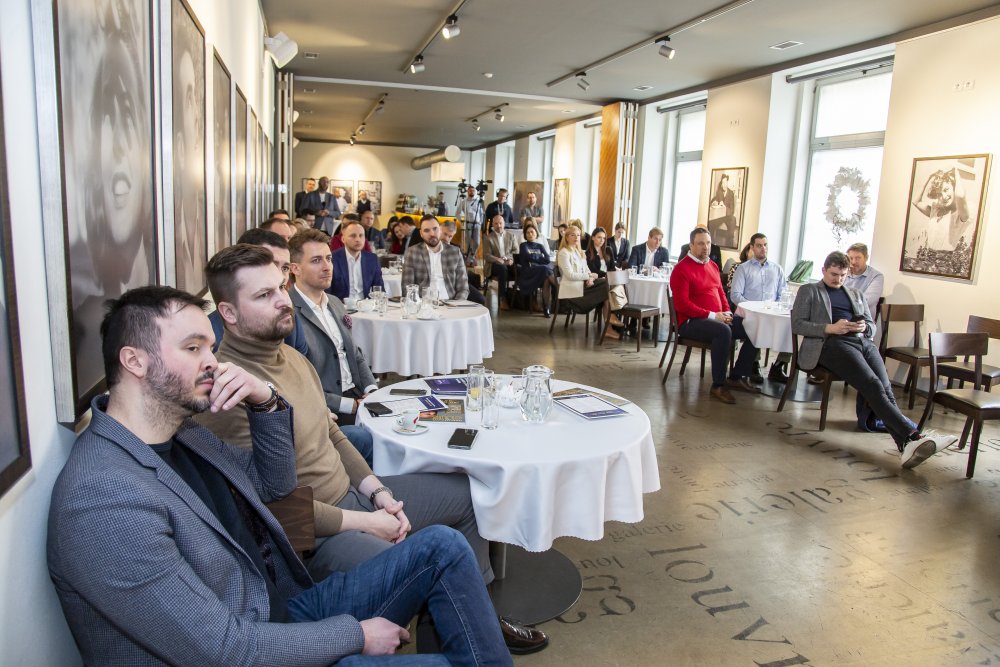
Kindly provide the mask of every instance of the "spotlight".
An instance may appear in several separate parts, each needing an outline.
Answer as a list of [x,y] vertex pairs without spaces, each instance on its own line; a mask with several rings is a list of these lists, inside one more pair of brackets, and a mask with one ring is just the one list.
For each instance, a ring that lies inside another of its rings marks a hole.
[[366,126],[367,125],[363,124],[358,128],[357,133],[357,135],[362,135],[366,132]]
[[585,80],[586,72],[581,72],[576,75],[577,79],[577,84],[582,90],[587,91],[591,85],[589,81]]
[[670,38],[666,36],[660,43],[659,54],[671,61],[676,55],[676,50],[668,45]]
[[264,42],[265,50],[273,59],[277,68],[281,69],[291,61],[298,52],[298,44],[292,40],[283,32],[280,32],[273,37],[265,37]]
[[422,55],[417,55],[410,67],[410,72],[414,74],[422,72],[425,70],[425,66],[422,61],[424,60]]
[[355,143],[356,139],[355,135],[351,135],[349,142],[352,147]]
[[446,24],[442,29],[442,34],[445,39],[449,39],[458,36],[460,33],[460,29],[457,23],[459,18],[454,14],[448,17]]
[[292,147],[295,148],[299,145],[300,141],[298,138],[293,138],[292,143]]
[[384,113],[385,105],[384,101],[380,101],[378,105],[376,106],[375,111],[376,114],[380,114]]
[[471,121],[474,127],[477,132],[480,131],[481,127],[479,123],[478,119],[474,119]]

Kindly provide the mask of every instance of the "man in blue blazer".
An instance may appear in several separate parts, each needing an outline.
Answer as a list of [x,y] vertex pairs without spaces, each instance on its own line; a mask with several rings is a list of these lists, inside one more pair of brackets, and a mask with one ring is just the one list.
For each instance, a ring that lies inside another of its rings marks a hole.
[[[53,490],[48,529],[48,567],[69,625],[86,665],[328,665],[352,654],[389,655],[410,636],[404,626],[426,603],[451,664],[512,663],[466,538],[445,526],[432,526],[352,570],[315,584],[294,552],[282,528],[264,504],[289,494],[297,484],[290,407],[271,386],[235,365],[218,363],[211,351],[212,329],[203,311],[206,301],[167,286],[133,289],[112,303],[101,329],[109,395],[93,399],[91,424],[76,442]],[[252,436],[253,450],[228,446],[189,418],[197,412],[247,410]],[[280,289],[272,298],[288,299]]]
[[655,227],[649,231],[647,241],[643,244],[638,245],[632,248],[629,258],[628,263],[629,268],[635,268],[639,270],[644,266],[657,267],[669,261],[669,254],[667,249],[662,246],[663,232],[659,228]]
[[341,300],[367,298],[373,286],[385,288],[379,260],[374,253],[363,250],[366,242],[365,228],[361,222],[347,221],[342,224],[341,236],[344,247],[333,252],[333,273],[332,284],[329,291]]

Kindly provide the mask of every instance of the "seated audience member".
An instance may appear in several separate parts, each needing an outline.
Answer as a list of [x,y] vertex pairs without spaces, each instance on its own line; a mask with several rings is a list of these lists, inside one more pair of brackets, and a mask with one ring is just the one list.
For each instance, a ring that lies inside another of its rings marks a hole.
[[390,250],[391,254],[403,255],[411,243],[411,236],[414,229],[414,220],[409,216],[405,216],[399,219],[394,231],[396,238],[392,244]]
[[[738,261],[734,262],[730,268],[726,276],[722,277],[723,286],[726,291],[727,295],[730,293],[735,273],[738,267],[743,263],[748,261],[751,251],[751,244],[747,243],[740,252],[738,257]],[[683,244],[682,249],[683,253],[681,257],[685,255],[690,244]],[[731,299],[729,304],[733,305]]]
[[[607,233],[603,228],[598,227],[591,233],[590,242],[586,252],[588,266],[591,272],[596,273],[599,278],[606,278],[608,271],[615,271],[616,267],[607,246]],[[624,286],[618,285],[609,288],[609,296],[605,316],[609,318],[617,333],[625,324],[617,317],[617,312],[627,304],[627,298]],[[615,337],[608,331],[609,336]]]
[[[481,305],[485,305],[485,298],[480,290],[481,286],[480,278],[479,274],[466,270],[469,287],[469,291],[468,300]],[[449,245],[457,249],[462,253],[462,247],[451,242],[456,233],[458,228],[454,221],[448,220],[440,224],[439,239],[443,245]]]
[[575,226],[580,232],[580,246],[584,251],[589,246],[590,236],[584,229],[582,221],[578,219],[573,219],[568,222],[569,226]]
[[[755,394],[760,392],[748,379],[757,351],[747,338],[741,320],[734,320],[716,266],[709,261],[711,237],[707,229],[699,227],[690,232],[690,252],[678,262],[671,273],[670,286],[678,323],[678,332],[681,336],[711,343],[712,384],[710,395],[723,403],[732,404],[736,401],[727,387]],[[731,376],[726,378],[731,341],[735,338],[744,339]]]
[[517,252],[516,241],[512,232],[505,230],[503,216],[498,213],[490,221],[491,229],[483,246],[484,268],[484,277],[488,280],[494,277],[498,283],[498,295],[499,307],[501,311],[511,310],[507,283],[514,266],[514,256]]
[[[131,290],[112,302],[101,326],[108,394],[94,398],[90,425],[76,442],[54,486],[49,510],[47,567],[85,665],[331,664],[351,655],[389,655],[410,636],[404,626],[427,604],[447,659],[455,664],[511,663],[501,632],[489,619],[494,612],[473,555],[459,533],[439,525],[423,530],[384,554],[340,575],[315,584],[297,557],[282,528],[264,504],[289,494],[297,484],[292,420],[309,419],[266,382],[232,363],[219,363],[211,353],[212,329],[204,314],[205,301],[169,287],[146,287]],[[210,410],[229,415],[239,413],[252,449],[234,448],[188,418]],[[282,275],[265,249],[237,245],[255,252],[265,270],[270,301],[285,300]],[[397,504],[383,492],[375,501],[399,515]]]
[[569,299],[572,308],[582,313],[587,313],[595,308],[602,307],[608,298],[608,287],[606,279],[600,278],[588,268],[585,254],[580,245],[580,228],[571,222],[564,235],[557,256],[557,263],[560,273],[558,288],[558,298],[562,300]]
[[363,212],[359,211],[360,221],[364,227],[366,240],[370,245],[373,250],[379,249],[386,250],[385,238],[379,230],[374,228],[375,213],[369,208]]
[[316,228],[316,211],[310,208],[306,208],[302,210],[300,217],[307,224],[308,228]]
[[296,231],[291,222],[285,218],[280,218],[272,217],[260,225],[260,229],[273,232],[280,236],[287,242]]
[[791,314],[791,331],[801,337],[798,353],[798,366],[807,371],[820,366],[831,369],[859,392],[892,436],[900,455],[903,469],[915,467],[931,456],[955,443],[958,438],[948,435],[920,434],[912,421],[902,414],[896,402],[886,370],[877,348],[872,342],[875,326],[863,293],[843,285],[850,268],[850,260],[844,253],[834,251],[824,260],[822,281],[799,287]]
[[288,210],[279,208],[272,211],[268,214],[268,219],[280,219],[288,222],[291,220]]
[[293,229],[293,234],[313,227],[302,217],[298,217],[291,221]]
[[618,268],[628,268],[628,261],[630,254],[630,245],[628,240],[625,236],[626,228],[624,224],[620,222],[614,226],[614,234],[608,241],[608,246],[614,265]]
[[884,277],[882,273],[868,264],[868,247],[863,243],[856,243],[849,247],[846,253],[850,261],[850,273],[845,279],[845,286],[857,290],[863,294],[873,319],[877,319],[880,315],[877,311],[877,304],[882,295],[884,287]]
[[464,258],[458,247],[451,244],[443,244],[440,239],[440,226],[436,216],[424,215],[420,223],[420,229],[423,242],[408,249],[404,257],[403,271],[401,279],[403,285],[418,284],[422,289],[432,285],[437,286],[440,299],[468,299],[469,287]]
[[518,251],[519,265],[517,276],[517,283],[519,291],[526,294],[531,294],[540,289],[542,290],[543,310],[544,317],[549,318],[551,314],[551,290],[554,283],[554,271],[551,265],[551,259],[547,245],[538,242],[538,230],[528,217],[527,222],[523,228],[525,241],[521,243]]
[[[720,247],[713,243],[711,244],[709,252],[709,260],[713,262],[717,266],[721,276],[723,265],[721,258],[721,251]],[[690,244],[683,244],[679,255],[678,256],[678,261],[689,254]]]
[[395,238],[393,231],[394,227],[398,224],[398,217],[394,215],[388,219],[385,229],[381,230],[385,241],[385,246],[387,250],[394,240]]
[[641,271],[643,267],[653,268],[669,262],[669,253],[666,247],[662,247],[663,233],[659,228],[655,227],[649,231],[646,243],[632,247],[627,266]]
[[344,246],[332,253],[333,263],[333,280],[331,292],[344,302],[348,299],[357,300],[366,298],[370,293],[372,286],[385,287],[378,257],[372,252],[365,249],[366,242],[362,223],[347,219],[342,225],[341,238]]
[[[750,254],[747,260],[742,262],[735,271],[730,292],[730,302],[734,308],[745,301],[779,301],[785,286],[785,278],[782,267],[768,259],[768,241],[766,235],[756,232],[750,239]],[[786,367],[790,360],[790,353],[783,352],[778,354],[769,371],[768,379],[775,382],[784,382],[788,379]],[[755,359],[752,375],[760,376],[759,366]],[[736,315],[735,319],[741,322],[743,318]]]
[[548,244],[551,250],[556,251],[561,245],[563,236],[568,227],[567,223],[560,223],[556,228],[557,238],[548,240]]
[[[331,252],[336,252],[344,247],[343,233],[345,226],[348,222],[360,224],[360,217],[355,213],[347,213],[342,216],[341,222],[338,226],[335,235],[331,238],[330,245]],[[363,246],[364,251],[371,253],[375,252],[372,246],[366,239]]]

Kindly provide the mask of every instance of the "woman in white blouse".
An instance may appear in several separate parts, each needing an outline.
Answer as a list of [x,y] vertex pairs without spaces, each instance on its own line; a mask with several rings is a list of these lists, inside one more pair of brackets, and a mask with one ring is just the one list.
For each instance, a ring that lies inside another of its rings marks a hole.
[[608,287],[606,279],[601,278],[588,267],[586,256],[581,247],[581,231],[571,221],[562,239],[557,255],[557,264],[560,274],[558,299],[571,301],[571,308],[577,312],[585,313],[604,304],[608,297]]

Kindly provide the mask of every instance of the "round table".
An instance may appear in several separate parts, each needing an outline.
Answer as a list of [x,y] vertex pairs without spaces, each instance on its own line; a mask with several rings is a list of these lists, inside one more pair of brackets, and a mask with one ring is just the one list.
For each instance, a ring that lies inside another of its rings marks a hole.
[[[589,540],[603,539],[605,521],[638,522],[643,519],[643,494],[660,490],[658,465],[648,417],[632,402],[622,407],[629,416],[590,421],[556,405],[544,424],[530,424],[522,420],[519,408],[501,408],[499,428],[491,431],[481,429],[479,415],[466,413],[466,424],[424,422],[430,429],[421,436],[398,435],[393,429],[393,418],[374,418],[365,410],[358,410],[358,422],[373,434],[375,473],[389,475],[422,472],[464,472],[469,476],[472,500],[481,536],[492,541],[516,545],[529,552],[547,552],[538,558],[557,555],[566,562],[550,565],[563,573],[567,564],[576,573],[575,565],[550,548],[557,537],[571,536]],[[541,622],[538,609],[526,608],[534,603],[522,596],[540,581],[516,586],[507,576],[502,587],[518,589],[507,603],[523,622]],[[448,449],[447,441],[456,427],[480,429],[472,450]],[[371,394],[365,401],[388,401],[393,399],[388,386]],[[573,387],[589,388],[583,384],[552,380],[553,392]],[[392,386],[398,388],[428,388],[422,380],[411,380]],[[517,564],[515,569],[541,578],[534,565]],[[580,593],[562,590],[571,607]],[[560,605],[557,597],[542,603]],[[566,607],[555,611],[549,618],[564,612]]]
[[374,373],[394,372],[402,376],[444,374],[481,362],[492,355],[494,348],[492,325],[489,311],[482,306],[449,308],[442,306],[434,311],[442,317],[436,320],[403,319],[400,304],[392,303],[384,317],[372,312],[358,312],[353,314],[353,337],[364,353]]
[[398,297],[402,297],[403,293],[401,281],[401,273],[390,273],[387,269],[383,269],[382,275],[384,286],[384,291],[388,294],[389,298]]
[[[759,349],[769,348],[773,351],[790,353],[792,349],[792,335],[789,310],[782,309],[778,302],[744,301],[738,305],[735,314],[743,318],[743,326],[752,343]],[[796,383],[795,391],[790,394],[790,399],[797,402],[819,402],[821,393],[817,387],[804,383],[798,385],[797,378],[789,378]],[[762,393],[774,397],[780,396],[785,388],[785,384],[766,380],[761,387]]]
[[[629,301],[637,304],[653,306],[659,306],[661,314],[669,325],[669,307],[668,303],[669,287],[669,280],[668,276],[648,277],[638,275],[629,277],[628,290]],[[669,326],[660,326],[660,342],[666,341],[669,334]]]

